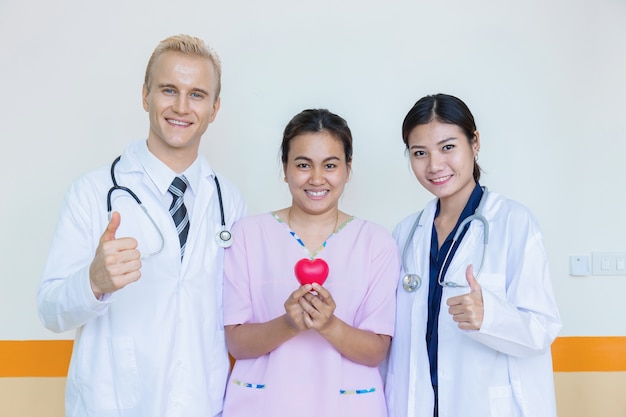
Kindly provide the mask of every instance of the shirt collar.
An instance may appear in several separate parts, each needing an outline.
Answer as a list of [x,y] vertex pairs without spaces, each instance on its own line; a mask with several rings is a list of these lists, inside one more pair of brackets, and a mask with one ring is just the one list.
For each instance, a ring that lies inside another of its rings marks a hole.
[[146,173],[161,193],[163,196],[167,193],[170,185],[175,177],[184,175],[188,181],[189,185],[188,189],[195,195],[200,186],[201,168],[200,158],[198,156],[195,160],[184,172],[178,174],[170,168],[153,154],[149,150],[147,146],[147,141],[144,141],[142,146],[138,148],[137,156]]
[[[478,182],[477,182],[466,204],[466,205],[461,213],[457,223],[457,226],[466,218],[473,214],[477,208],[483,195],[484,191]],[[440,210],[440,201],[438,198],[436,202],[435,215],[435,219],[438,215]]]
[[461,214],[459,221],[460,222],[475,213],[476,209],[477,209],[481,199],[484,192],[482,188],[478,182],[477,182],[463,211]]
[[[474,214],[479,205],[484,191],[478,182],[475,186],[455,226],[446,238],[441,248],[439,248],[437,232],[433,222],[431,237],[431,246],[430,250],[431,262],[431,279],[433,273],[438,274],[440,268],[444,268],[444,275],[451,260],[446,265],[442,266],[443,259],[439,259],[439,254],[448,252],[452,243],[453,238],[457,232],[459,226],[465,219]],[[459,237],[459,242],[469,228],[469,224],[465,224],[464,230]],[[440,203],[438,199],[435,212],[435,219],[439,213]],[[454,256],[458,248],[457,244],[450,252],[450,256]]]

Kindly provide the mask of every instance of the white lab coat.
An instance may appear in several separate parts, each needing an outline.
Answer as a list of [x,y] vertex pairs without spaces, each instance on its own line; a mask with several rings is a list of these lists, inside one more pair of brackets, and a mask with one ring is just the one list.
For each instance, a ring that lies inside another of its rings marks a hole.
[[[217,246],[215,236],[221,228],[219,207],[212,169],[204,157],[200,156],[200,178],[195,194],[185,255],[181,265],[178,236],[172,219],[164,202],[166,191],[160,192],[142,167],[147,149],[144,140],[129,144],[116,168],[117,181],[137,194],[162,231],[166,243],[161,253],[143,261],[140,280],[98,300],[93,296],[89,281],[89,267],[101,236],[107,225],[106,195],[112,184],[109,165],[81,177],[71,186],[65,197],[38,293],[40,319],[48,329],[58,332],[76,329],[75,340],[66,386],[66,416],[155,417],[159,416],[208,417],[220,415],[229,366],[222,321],[222,284],[223,250]],[[127,193],[115,191],[113,208],[121,213],[122,222],[116,237],[132,236],[138,240],[143,254],[158,248],[159,239],[154,228]],[[245,214],[246,206],[239,192],[223,177],[219,177],[228,227]]]
[[[482,269],[478,281],[482,288],[484,307],[484,319],[480,331],[461,331],[448,312],[447,298],[470,292],[468,288],[443,288],[439,319],[438,366],[439,417],[556,417],[550,346],[562,326],[554,298],[542,235],[532,214],[523,206],[489,191],[483,212],[490,225],[489,239]],[[400,280],[397,291],[396,331],[391,346],[386,383],[386,392],[390,417],[432,417],[434,400],[425,337],[428,312],[429,260],[432,229],[437,200],[426,205],[405,260],[407,270],[422,277],[422,286],[414,293],[405,292]],[[446,274],[446,279],[466,284],[465,271],[468,264],[473,264],[476,271],[479,266],[483,247],[483,224],[474,220],[461,243]],[[417,217],[417,213],[402,221],[395,229],[394,236],[402,251],[411,227]]]

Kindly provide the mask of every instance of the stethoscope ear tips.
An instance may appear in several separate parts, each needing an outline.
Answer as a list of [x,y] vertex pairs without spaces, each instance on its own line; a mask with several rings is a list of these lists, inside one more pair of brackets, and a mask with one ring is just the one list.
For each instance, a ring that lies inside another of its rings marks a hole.
[[231,246],[232,244],[232,234],[227,230],[221,230],[216,236],[217,245],[223,248],[227,248]]

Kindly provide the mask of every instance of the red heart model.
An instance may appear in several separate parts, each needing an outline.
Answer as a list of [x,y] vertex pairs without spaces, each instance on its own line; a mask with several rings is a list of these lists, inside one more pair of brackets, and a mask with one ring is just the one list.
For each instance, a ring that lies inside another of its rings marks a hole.
[[329,265],[321,258],[311,260],[311,259],[304,258],[295,263],[294,270],[298,282],[302,285],[316,283],[322,285],[326,280],[329,273]]

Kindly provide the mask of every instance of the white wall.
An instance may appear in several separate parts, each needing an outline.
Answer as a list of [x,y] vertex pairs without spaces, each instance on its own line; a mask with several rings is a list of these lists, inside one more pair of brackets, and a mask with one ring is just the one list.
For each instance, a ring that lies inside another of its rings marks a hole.
[[175,33],[189,33],[208,40],[222,57],[224,72],[220,115],[205,136],[202,149],[218,171],[235,181],[248,199],[251,214],[286,206],[290,199],[279,168],[278,151],[283,127],[292,116],[306,107],[326,107],[348,119],[355,138],[354,174],[341,206],[346,211],[381,223],[390,230],[404,216],[420,208],[430,197],[411,175],[400,138],[400,123],[411,105],[424,94],[443,92],[461,96],[473,111],[482,135],[480,162],[485,171],[482,184],[527,204],[541,222],[551,262],[555,290],[564,323],[563,335],[626,335],[625,277],[569,277],[568,256],[602,250],[626,250],[625,184],[626,128],[626,3],[622,0],[572,0],[508,2],[483,0],[404,1],[322,0],[306,3],[290,0],[244,1],[154,0],[87,2],[75,0],[33,1],[3,0],[0,4],[0,73],[2,84],[0,106],[0,177],[5,181],[0,207],[0,339],[69,338],[71,334],[55,335],[42,328],[36,315],[35,294],[63,194],[73,179],[82,172],[112,160],[130,140],[147,136],[147,118],[139,102],[143,73],[151,51],[161,39]]

